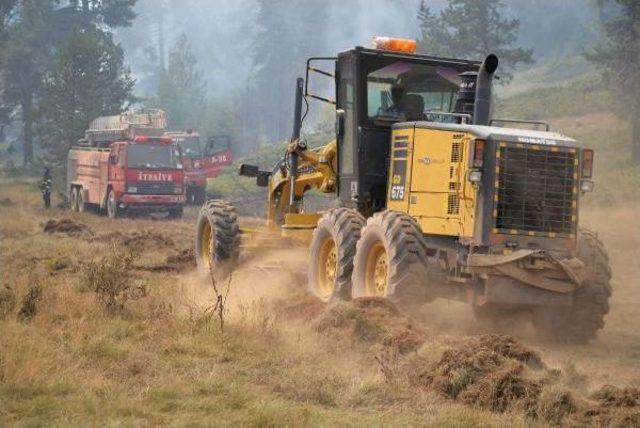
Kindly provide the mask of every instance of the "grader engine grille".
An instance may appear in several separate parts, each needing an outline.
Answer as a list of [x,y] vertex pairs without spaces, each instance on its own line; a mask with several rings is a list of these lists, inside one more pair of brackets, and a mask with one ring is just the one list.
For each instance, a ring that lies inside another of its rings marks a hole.
[[577,154],[575,149],[567,148],[531,145],[500,143],[497,153],[495,212],[494,210],[495,226],[500,233],[558,236],[569,236],[575,234],[576,222],[577,190]]

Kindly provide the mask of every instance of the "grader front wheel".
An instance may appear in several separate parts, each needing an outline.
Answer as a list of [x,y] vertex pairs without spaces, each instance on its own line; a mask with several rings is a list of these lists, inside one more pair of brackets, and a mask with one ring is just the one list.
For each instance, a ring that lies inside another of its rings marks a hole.
[[218,200],[210,200],[203,205],[198,216],[195,254],[198,271],[202,273],[210,273],[237,261],[239,254],[240,232],[235,208],[231,204]]
[[336,299],[347,299],[351,297],[351,276],[353,268],[353,259],[356,247],[356,243],[360,237],[360,232],[365,222],[364,218],[356,211],[348,208],[339,208],[328,211],[320,220],[314,232],[310,248],[310,255],[308,277],[309,290],[317,297],[325,302]]

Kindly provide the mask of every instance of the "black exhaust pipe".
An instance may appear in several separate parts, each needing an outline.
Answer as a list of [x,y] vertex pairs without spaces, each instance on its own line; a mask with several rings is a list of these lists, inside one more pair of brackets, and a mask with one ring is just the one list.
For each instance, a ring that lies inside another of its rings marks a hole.
[[489,125],[491,118],[491,109],[492,85],[494,74],[497,69],[499,63],[498,56],[491,54],[486,57],[478,72],[476,87],[474,111],[473,117],[474,119],[474,124],[481,125]]
[[[294,120],[291,141],[292,142],[299,140],[301,132],[302,120],[302,101],[304,94],[304,81],[301,77],[296,80],[296,87],[294,111]],[[289,164],[290,168],[289,175],[290,192],[289,199],[289,206],[292,207],[295,202],[295,182],[297,178],[298,162],[298,153],[289,153]]]

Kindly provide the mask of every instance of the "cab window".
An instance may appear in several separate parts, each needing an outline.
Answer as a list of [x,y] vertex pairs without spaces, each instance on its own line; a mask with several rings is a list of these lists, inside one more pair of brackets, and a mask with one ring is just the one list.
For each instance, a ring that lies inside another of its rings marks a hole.
[[229,149],[230,145],[230,136],[214,136],[209,139],[206,148],[206,155],[211,155],[225,151]]
[[135,144],[129,146],[127,151],[128,159],[128,167],[133,168],[175,169],[180,161],[180,151],[175,146],[164,144]]
[[113,147],[112,156],[111,154],[110,160],[111,164],[116,165],[123,166],[125,165],[123,153],[122,146],[118,144]]
[[182,153],[186,158],[190,158],[195,159],[202,157],[202,150],[199,136],[189,136],[185,137],[177,137],[173,140],[178,144],[181,149]]
[[[398,61],[370,72],[367,77],[367,109],[369,118],[375,122],[386,121],[390,122],[422,120],[446,121],[447,114],[453,112],[456,103],[459,86],[461,82],[458,71],[451,68]],[[441,118],[437,115],[444,113]]]

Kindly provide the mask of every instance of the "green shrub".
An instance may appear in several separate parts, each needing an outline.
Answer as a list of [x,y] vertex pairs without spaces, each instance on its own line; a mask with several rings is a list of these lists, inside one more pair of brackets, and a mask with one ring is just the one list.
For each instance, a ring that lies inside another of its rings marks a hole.
[[97,295],[99,300],[107,310],[112,311],[123,309],[127,301],[131,299],[136,299],[146,296],[146,287],[144,283],[138,283],[134,282],[131,274],[133,259],[131,253],[120,253],[114,252],[114,253],[101,259],[99,262],[91,262],[85,266],[82,272],[81,279],[81,287],[94,291]]

